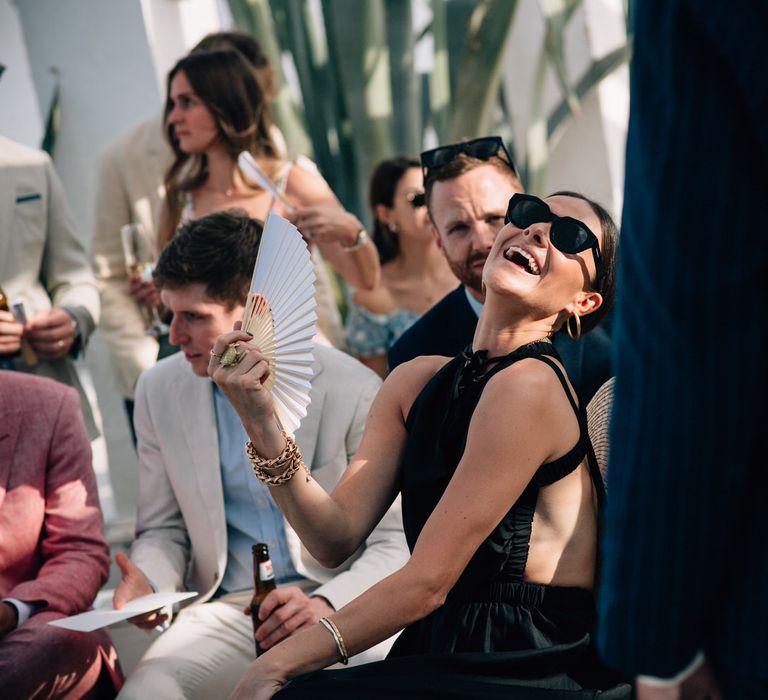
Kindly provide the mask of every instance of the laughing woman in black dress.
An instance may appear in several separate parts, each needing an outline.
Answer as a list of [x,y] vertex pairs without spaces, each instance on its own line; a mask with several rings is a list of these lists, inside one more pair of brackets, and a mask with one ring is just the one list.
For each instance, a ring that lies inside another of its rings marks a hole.
[[[404,527],[412,555],[409,563],[331,616],[293,635],[254,661],[235,692],[237,698],[443,698],[629,697],[629,686],[617,682],[596,663],[591,637],[595,619],[593,595],[598,544],[598,514],[604,492],[598,469],[591,462],[585,415],[548,338],[565,327],[573,336],[592,327],[604,313],[613,294],[616,229],[605,210],[578,194],[562,193],[544,200],[516,194],[483,270],[487,298],[471,348],[456,358],[421,357],[397,369],[385,382],[371,410],[362,444],[341,482],[330,496],[301,473],[270,491],[303,542],[322,563],[334,567],[357,550],[398,493],[402,493]],[[259,350],[249,349],[239,364],[222,368],[213,357],[209,372],[238,410],[257,454],[270,460],[286,450],[286,439],[275,424],[272,399],[261,386],[269,368]],[[347,670],[312,673],[381,641],[404,629],[387,660]],[[218,338],[212,352],[220,355],[229,343],[249,338],[235,331]]]

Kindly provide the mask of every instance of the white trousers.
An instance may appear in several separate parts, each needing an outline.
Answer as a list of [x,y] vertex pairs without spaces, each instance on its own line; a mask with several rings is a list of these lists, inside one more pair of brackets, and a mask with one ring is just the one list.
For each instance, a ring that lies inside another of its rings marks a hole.
[[[170,627],[151,645],[127,679],[118,697],[121,700],[205,700],[226,698],[234,689],[249,663],[256,658],[251,618],[243,613],[243,608],[249,603],[252,593],[244,591],[227,594],[213,601],[187,607],[180,612]],[[392,643],[392,639],[350,659],[350,666],[383,659]]]

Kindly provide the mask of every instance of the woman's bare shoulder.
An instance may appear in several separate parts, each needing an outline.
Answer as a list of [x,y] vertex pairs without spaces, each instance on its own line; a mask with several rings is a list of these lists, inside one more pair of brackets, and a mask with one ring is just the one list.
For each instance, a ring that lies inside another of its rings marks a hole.
[[291,200],[303,205],[309,205],[331,200],[336,201],[332,190],[319,171],[312,172],[298,165],[292,165],[287,175],[285,195]]
[[557,457],[565,450],[570,449],[579,432],[579,425],[564,389],[555,372],[543,362],[532,358],[525,358],[499,372],[489,380],[477,407],[491,416],[501,413],[514,416],[516,423],[534,425],[539,436],[548,447],[548,460]]
[[354,303],[365,308],[370,312],[376,314],[389,314],[395,311],[397,307],[390,291],[385,285],[381,283],[371,290],[356,289],[353,295],[353,299]]
[[490,380],[484,393],[495,400],[512,401],[522,409],[527,407],[533,410],[541,410],[567,400],[564,390],[556,374],[551,367],[541,361],[534,358],[524,358],[496,373]]
[[450,359],[443,356],[421,356],[399,365],[388,375],[381,390],[387,389],[395,399],[401,409],[403,417],[406,417],[413,402],[428,382]]

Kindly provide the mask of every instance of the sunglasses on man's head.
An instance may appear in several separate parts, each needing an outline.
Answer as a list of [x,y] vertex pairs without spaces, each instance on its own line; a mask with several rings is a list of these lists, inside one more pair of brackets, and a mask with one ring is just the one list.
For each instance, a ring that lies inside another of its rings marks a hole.
[[577,219],[567,216],[561,217],[553,214],[547,203],[535,196],[517,193],[513,195],[509,202],[504,224],[513,223],[518,229],[526,229],[535,223],[551,223],[550,234],[550,240],[557,249],[566,254],[575,254],[590,249],[593,254],[596,269],[595,288],[599,292],[602,282],[602,268],[601,257],[597,238],[587,225]]
[[513,161],[500,136],[490,136],[438,147],[421,153],[421,165],[425,183],[432,172],[445,166],[462,154],[481,160],[488,160],[493,157],[497,157],[508,165],[516,176],[517,172]]
[[425,192],[410,192],[406,194],[406,199],[411,206],[415,209],[425,206]]

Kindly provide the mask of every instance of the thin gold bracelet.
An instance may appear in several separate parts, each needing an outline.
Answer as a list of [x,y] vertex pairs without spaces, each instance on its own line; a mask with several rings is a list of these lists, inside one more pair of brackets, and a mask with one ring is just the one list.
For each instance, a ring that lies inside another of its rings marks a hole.
[[321,617],[319,621],[331,634],[333,637],[338,651],[340,655],[340,662],[345,665],[348,665],[349,658],[343,638],[337,626],[333,621],[326,617]]

